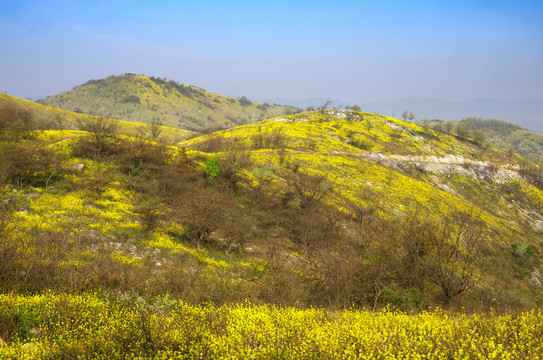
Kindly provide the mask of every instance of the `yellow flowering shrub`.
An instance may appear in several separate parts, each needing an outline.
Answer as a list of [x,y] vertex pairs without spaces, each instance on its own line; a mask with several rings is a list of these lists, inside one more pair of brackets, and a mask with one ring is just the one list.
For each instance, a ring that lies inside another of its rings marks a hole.
[[543,355],[543,313],[537,310],[511,315],[448,313],[439,309],[417,314],[408,314],[391,310],[376,312],[361,310],[330,311],[319,309],[301,309],[249,304],[226,305],[219,307],[208,305],[192,305],[165,297],[150,301],[128,294],[102,296],[92,295],[59,295],[46,293],[34,296],[0,295],[0,324],[4,330],[0,357],[7,359],[76,358],[118,359],[131,358],[156,359],[428,359],[541,359]]

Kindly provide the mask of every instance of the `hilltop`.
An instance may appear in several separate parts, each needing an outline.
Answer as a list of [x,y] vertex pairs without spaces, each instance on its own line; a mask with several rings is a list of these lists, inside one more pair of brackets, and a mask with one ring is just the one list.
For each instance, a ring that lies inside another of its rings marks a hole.
[[294,107],[264,104],[251,101],[244,96],[236,98],[211,93],[193,86],[182,85],[174,81],[153,77],[129,74],[118,76],[111,76],[107,78],[98,80],[91,80],[69,91],[53,96],[41,101],[42,104],[76,112],[110,117],[125,120],[145,123],[155,119],[164,125],[198,131],[208,128],[225,128],[279,115],[295,113],[300,110]]

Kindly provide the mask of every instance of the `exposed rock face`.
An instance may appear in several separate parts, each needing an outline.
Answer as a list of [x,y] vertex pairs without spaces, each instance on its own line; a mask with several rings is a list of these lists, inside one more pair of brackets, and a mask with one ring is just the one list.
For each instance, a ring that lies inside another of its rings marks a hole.
[[84,163],[79,162],[74,164],[73,163],[72,167],[75,171],[76,170],[80,171],[84,169],[85,165]]
[[518,171],[518,166],[515,164],[505,164],[498,166],[489,162],[477,161],[472,161],[461,156],[449,155],[442,157],[419,155],[412,156],[406,155],[387,155],[380,153],[364,153],[359,155],[369,160],[381,163],[385,165],[397,168],[406,164],[410,164],[418,167],[425,171],[437,174],[449,174],[454,173],[464,176],[493,181],[497,183],[501,183],[514,180],[521,180],[522,178]]
[[540,269],[536,269],[531,273],[530,282],[538,289],[539,289],[543,288],[543,283],[541,278],[541,274],[539,270]]

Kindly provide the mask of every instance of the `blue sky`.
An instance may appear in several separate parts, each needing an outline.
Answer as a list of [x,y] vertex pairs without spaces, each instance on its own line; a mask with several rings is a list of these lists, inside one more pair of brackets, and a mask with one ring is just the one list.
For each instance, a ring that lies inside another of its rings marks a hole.
[[353,103],[409,97],[436,97],[444,100],[459,101],[480,97],[512,98],[543,97],[543,1],[419,1],[415,0],[393,1],[384,0],[364,1],[204,1],[72,1],[68,0],[28,1],[0,0],[0,91],[19,97],[40,97],[57,94],[89,80],[128,72],[163,77],[231,96],[246,96],[253,99],[327,97]]

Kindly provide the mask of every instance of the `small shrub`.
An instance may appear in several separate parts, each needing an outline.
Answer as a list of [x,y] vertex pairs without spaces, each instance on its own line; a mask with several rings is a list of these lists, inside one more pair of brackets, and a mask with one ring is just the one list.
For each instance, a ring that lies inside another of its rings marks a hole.
[[209,157],[205,163],[203,169],[205,177],[211,180],[218,176],[221,173],[220,158],[218,155],[214,155],[210,157]]
[[513,253],[512,253],[514,257],[521,257],[526,255],[530,256],[534,254],[535,252],[534,247],[530,245],[523,245],[513,244],[512,247]]
[[197,150],[202,151],[208,153],[213,153],[217,152],[222,151],[225,145],[225,142],[222,137],[218,136],[213,136],[203,141],[195,146],[193,147]]
[[239,99],[239,103],[243,106],[248,106],[252,105],[252,103],[247,97],[243,96],[240,98]]
[[137,96],[127,96],[121,101],[124,103],[134,103],[139,104],[141,102],[139,97]]
[[260,178],[264,180],[271,180],[277,178],[277,176],[273,170],[268,166],[262,166],[264,167],[259,167],[254,169],[253,171],[253,175],[258,178]]
[[350,140],[349,141],[348,143],[353,146],[362,150],[370,150],[374,145],[373,141],[372,141],[368,139],[354,139],[354,138]]

